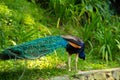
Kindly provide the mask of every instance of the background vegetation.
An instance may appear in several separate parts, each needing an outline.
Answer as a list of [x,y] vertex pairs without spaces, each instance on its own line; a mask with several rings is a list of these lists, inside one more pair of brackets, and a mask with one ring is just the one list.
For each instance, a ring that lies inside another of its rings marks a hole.
[[[104,0],[100,1],[96,0],[0,0],[0,51],[1,51],[8,47],[38,38],[39,38],[51,35],[56,35],[69,34],[77,36],[81,38],[85,42],[86,46],[85,51],[87,56],[87,60],[85,61],[79,60],[79,65],[80,65],[79,69],[83,70],[100,69],[114,67],[119,67],[120,61],[120,20],[117,2],[117,0]],[[60,52],[58,49],[55,54],[47,56],[46,58],[34,60],[16,60],[0,61],[0,79],[2,80],[4,75],[4,80],[15,80],[19,79],[20,80],[24,80],[29,79],[30,75],[31,76],[31,80],[35,80],[39,78],[40,77],[47,78],[56,75],[69,74],[69,72],[65,69],[63,73],[61,69],[57,68],[58,65],[65,65],[67,60],[67,54],[64,49],[64,51],[60,49]],[[73,72],[69,75],[74,74],[74,70]],[[66,53],[64,54],[59,54],[61,53]]]

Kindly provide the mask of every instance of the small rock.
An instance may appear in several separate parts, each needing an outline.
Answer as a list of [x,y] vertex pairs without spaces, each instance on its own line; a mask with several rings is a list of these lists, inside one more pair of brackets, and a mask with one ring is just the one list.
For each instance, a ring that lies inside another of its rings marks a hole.
[[57,76],[59,77],[54,77],[48,80],[69,80],[69,77],[67,76]]
[[94,79],[97,80],[106,80],[106,76],[105,73],[97,73],[95,74],[94,75]]
[[120,70],[118,73],[119,78],[120,80]]
[[105,80],[116,80],[112,77],[110,77]]
[[113,71],[112,74],[115,80],[119,80],[120,79],[118,73],[119,75],[118,71]]
[[73,77],[74,79],[85,80],[86,76],[85,78],[86,74],[80,74],[78,75],[74,75]]
[[93,74],[92,74],[88,76],[88,80],[94,80],[94,78]]
[[113,73],[109,72],[107,73],[106,74],[107,79],[108,78],[112,76],[112,74]]
[[80,75],[79,80],[85,80],[85,76],[81,76]]

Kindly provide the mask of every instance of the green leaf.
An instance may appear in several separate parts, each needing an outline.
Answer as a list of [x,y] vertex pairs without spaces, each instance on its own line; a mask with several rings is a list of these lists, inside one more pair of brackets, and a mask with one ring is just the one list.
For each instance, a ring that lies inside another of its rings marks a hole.
[[109,53],[109,58],[112,62],[112,55],[111,50],[109,45],[107,45],[108,55]]

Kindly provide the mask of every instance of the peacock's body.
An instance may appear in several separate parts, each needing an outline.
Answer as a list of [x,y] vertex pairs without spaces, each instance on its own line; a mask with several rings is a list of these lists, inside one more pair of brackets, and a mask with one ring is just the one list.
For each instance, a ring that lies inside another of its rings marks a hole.
[[[69,68],[70,66],[70,61],[71,57],[70,59],[71,54],[75,54],[73,53],[77,54],[76,59],[76,64],[77,62],[78,57],[83,58],[81,59],[85,59],[84,49],[84,45],[83,41],[78,38],[74,36],[66,35],[68,36],[49,36],[44,38],[40,38],[32,41],[26,42],[22,44],[11,47],[8,48],[3,51],[1,55],[0,53],[0,59],[4,59],[5,61],[5,59],[20,58],[35,59],[50,53],[57,49],[58,48],[66,48],[66,49],[69,54]],[[77,67],[77,64],[76,65]]]

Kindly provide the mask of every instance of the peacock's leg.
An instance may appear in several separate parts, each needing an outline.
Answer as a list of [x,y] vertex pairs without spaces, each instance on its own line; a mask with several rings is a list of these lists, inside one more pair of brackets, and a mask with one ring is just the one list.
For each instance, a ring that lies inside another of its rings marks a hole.
[[77,69],[78,58],[79,54],[76,54],[75,65],[76,71]]
[[71,71],[71,54],[68,54],[68,63],[69,71]]

